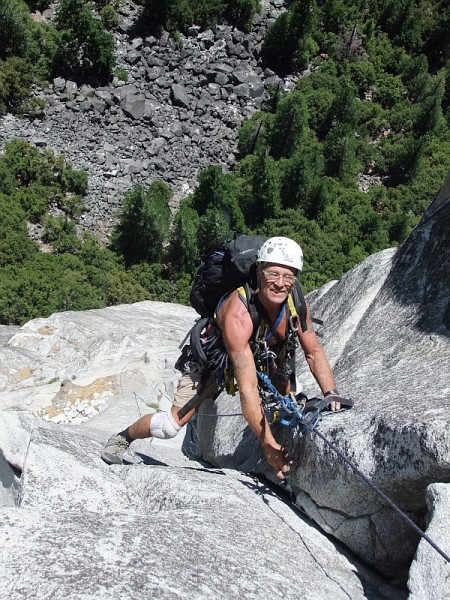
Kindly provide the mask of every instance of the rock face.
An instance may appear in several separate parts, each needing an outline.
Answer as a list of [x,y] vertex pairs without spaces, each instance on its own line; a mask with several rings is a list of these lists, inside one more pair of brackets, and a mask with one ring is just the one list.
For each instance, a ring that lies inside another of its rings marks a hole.
[[[450,256],[450,177],[416,229],[398,251],[386,250],[365,260],[333,285],[327,286],[310,297],[313,313],[325,321],[321,339],[332,364],[341,393],[354,397],[355,409],[323,418],[319,430],[412,519],[424,528],[426,511],[425,490],[430,483],[450,481],[450,272],[448,267]],[[294,459],[291,480],[297,502],[325,531],[330,532],[370,564],[391,575],[406,567],[412,559],[419,538],[413,530],[366,485],[323,441],[313,434],[295,441],[289,428],[281,427],[277,434]],[[215,465],[261,472],[270,477],[259,446],[250,435],[242,417],[212,419],[209,414],[232,413],[239,409],[238,400],[223,397],[213,406],[205,404],[196,425],[197,455]],[[299,377],[308,395],[314,397],[319,391],[300,356]],[[448,554],[450,540],[447,532],[444,536]]]
[[[166,407],[178,374],[173,368],[178,346],[195,315],[191,308],[144,301],[135,305],[76,313],[65,313],[27,323],[0,351],[3,378],[0,408],[0,597],[9,600],[28,598],[76,599],[189,598],[308,598],[322,600],[380,598],[403,600],[406,594],[363,565],[298,514],[269,486],[240,471],[212,468],[184,457],[180,449],[181,440],[135,442],[125,465],[109,467],[100,460],[101,446],[107,438],[156,406]],[[89,400],[97,394],[109,407],[78,424],[66,425],[34,416],[46,404],[63,414],[61,395]]]
[[[77,413],[80,403],[96,406],[126,394],[131,389],[140,396],[135,398],[134,405],[141,408],[158,403],[172,394],[173,386],[179,375],[172,367],[179,354],[178,344],[193,320],[194,311],[190,307],[154,302],[142,302],[131,306],[118,306],[100,310],[59,313],[47,319],[36,319],[23,326],[1,350],[0,389],[0,408],[7,410],[27,410],[54,422],[63,423],[74,422],[68,416],[64,421],[65,407],[71,404]],[[123,427],[128,424],[129,417],[125,417]]]
[[[278,496],[259,444],[240,414],[239,398],[222,397],[215,403],[205,402],[183,440],[135,442],[124,466],[107,467],[99,458],[101,446],[107,438],[148,412],[167,408],[179,374],[174,368],[180,343],[196,316],[191,308],[151,301],[99,310],[63,313],[30,322],[20,329],[0,330],[0,593],[2,598],[74,598],[147,597],[250,598],[406,598],[407,571],[420,538],[315,432],[299,440],[287,426],[275,431],[294,460],[290,478],[297,506],[311,518],[309,522]],[[413,234],[398,251],[388,250],[368,258],[343,277],[310,296],[313,312],[325,320],[322,341],[333,365],[341,392],[355,397],[354,409],[322,418],[320,432],[339,449],[416,523],[448,556],[450,549],[448,526],[450,466],[449,396],[450,382],[448,235],[450,177]],[[448,598],[448,563],[422,538],[409,574],[408,586],[413,599]],[[299,376],[309,396],[318,392],[299,356]],[[253,478],[251,473],[265,474],[267,484]],[[394,576],[398,587],[385,583]]]
[[259,56],[261,41],[268,26],[284,8],[280,2],[264,2],[261,14],[256,16],[253,30],[247,34],[225,25],[201,32],[193,26],[187,36],[180,36],[180,45],[166,34],[159,37],[135,37],[132,30],[138,14],[132,3],[127,2],[118,9],[122,13],[121,30],[115,34],[117,66],[126,74],[126,82],[115,77],[110,86],[95,88],[57,77],[48,89],[36,90],[36,96],[43,98],[48,105],[43,114],[31,122],[6,115],[0,129],[0,140],[4,142],[16,138],[22,138],[40,147],[47,147],[65,156],[66,160],[76,168],[86,170],[89,175],[89,188],[86,200],[86,210],[79,220],[79,226],[102,238],[110,233],[125,191],[137,184],[147,185],[156,179],[165,179],[175,192],[174,205],[194,187],[198,172],[211,164],[221,165],[225,168],[234,162],[238,130],[241,123],[260,107],[270,88],[289,86],[289,80],[282,81],[271,71],[263,68]]

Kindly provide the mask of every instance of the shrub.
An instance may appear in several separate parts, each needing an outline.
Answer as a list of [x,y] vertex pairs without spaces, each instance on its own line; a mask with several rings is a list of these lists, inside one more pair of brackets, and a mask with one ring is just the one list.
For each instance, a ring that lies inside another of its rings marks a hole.
[[250,29],[255,15],[260,9],[260,4],[259,0],[228,0],[228,7],[225,13],[225,15],[232,23],[245,29]]
[[33,66],[23,58],[16,57],[12,57],[5,60],[0,60],[0,113],[10,112],[14,113],[19,111],[20,108],[30,95],[30,87],[34,79],[33,72]]
[[107,4],[101,9],[100,14],[103,24],[107,29],[114,29],[118,26],[119,22],[119,16],[116,10],[111,4]]
[[[83,195],[87,192],[88,178],[86,171],[74,169],[71,165],[67,164],[62,156],[58,156],[52,151],[47,149],[42,152],[24,140],[14,140],[6,144],[4,156],[0,158],[0,164],[3,163],[6,169],[19,185],[28,186],[37,183],[49,187],[57,187],[59,191],[54,193],[64,198],[64,193],[71,193]],[[64,199],[60,202],[64,206]]]
[[31,25],[31,20],[28,8],[23,0],[0,0],[0,59],[5,59],[9,57],[16,56],[20,57],[26,55],[29,35],[29,29]]
[[20,264],[30,258],[36,252],[36,248],[34,244],[28,237],[25,219],[25,214],[18,201],[14,198],[10,198],[3,194],[0,194],[0,268],[12,264]]
[[126,70],[122,67],[116,67],[115,72],[116,75],[119,80],[125,82],[125,84],[128,80],[128,74]]
[[60,0],[58,8],[56,21],[61,40],[57,58],[57,62],[62,71],[76,77],[77,76],[103,80],[107,79],[110,75],[115,62],[114,55],[114,38],[104,30],[102,23],[93,17],[89,3],[85,0]]
[[66,217],[56,217],[48,214],[44,221],[44,235],[43,237],[44,241],[51,243],[55,242],[65,236],[75,234],[75,223]]
[[37,223],[41,221],[48,209],[48,205],[49,189],[44,186],[37,184],[33,184],[27,187],[21,187],[12,195],[13,199],[17,201],[25,212],[25,217],[32,222]]
[[145,17],[150,26],[156,28],[161,27],[173,34],[179,31],[186,32],[189,27],[194,24],[198,25],[204,29],[213,27],[223,18],[227,19],[237,27],[244,28],[250,28],[254,15],[260,8],[260,0],[144,0],[145,12]]

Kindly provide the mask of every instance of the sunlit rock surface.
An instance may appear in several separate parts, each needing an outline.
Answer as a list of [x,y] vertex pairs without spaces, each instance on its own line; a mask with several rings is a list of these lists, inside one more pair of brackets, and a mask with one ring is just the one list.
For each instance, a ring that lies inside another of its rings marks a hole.
[[[287,427],[276,432],[294,459],[291,481],[296,502],[313,520],[307,521],[280,490],[251,476],[256,472],[271,478],[259,445],[241,417],[238,397],[204,403],[196,423],[182,436],[170,441],[136,441],[125,465],[109,467],[99,459],[103,441],[144,414],[168,406],[179,374],[174,368],[180,344],[196,315],[192,309],[172,304],[145,301],[134,305],[75,313],[62,313],[27,323],[23,328],[1,328],[0,365],[0,594],[2,598],[131,598],[135,597],[188,598],[406,598],[408,569],[420,538],[315,434],[295,440]],[[319,430],[409,515],[449,554],[448,532],[449,430],[449,204],[447,187],[400,250],[387,250],[369,258],[338,281],[317,291],[310,299],[315,314],[325,320],[321,339],[334,368],[341,393],[354,396],[356,408],[323,418]],[[409,574],[408,586],[412,599],[447,597],[449,565],[422,539]],[[299,356],[299,378],[309,395],[319,392]],[[180,451],[182,447],[198,458],[191,461]]]
[[[320,424],[320,431],[411,518],[421,527],[426,527],[425,490],[430,483],[450,481],[450,229],[450,176],[418,226],[398,251],[386,250],[370,257],[358,265],[340,280],[311,295],[312,313],[326,322],[318,331],[335,372],[340,392],[354,398],[355,406],[352,410],[328,416]],[[291,431],[284,427],[277,433],[294,459],[291,480],[298,504],[326,531],[333,534],[366,561],[390,576],[408,567],[418,543],[418,536],[329,446],[314,434],[300,440],[294,440]],[[204,404],[194,433],[197,455],[219,466],[235,467],[271,475],[263,460],[260,448],[248,431],[242,417],[212,418],[211,413],[225,414],[239,411],[238,401],[224,396],[214,405]],[[309,373],[303,357],[299,355],[299,378],[309,396],[317,395],[320,391]],[[445,532],[447,552],[450,540]]]

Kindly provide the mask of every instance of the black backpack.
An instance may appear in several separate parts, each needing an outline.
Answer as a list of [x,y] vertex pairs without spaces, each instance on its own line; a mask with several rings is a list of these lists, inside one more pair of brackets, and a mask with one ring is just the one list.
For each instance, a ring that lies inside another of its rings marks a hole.
[[247,283],[252,287],[256,287],[256,260],[259,249],[267,238],[242,234],[233,237],[229,235],[222,238],[210,247],[202,258],[190,294],[190,302],[194,309],[203,317],[212,317],[219,301],[226,293]]
[[[241,234],[239,235],[229,234],[211,246],[202,258],[190,294],[190,300],[191,304],[201,317],[206,318],[212,317],[221,298],[228,292],[245,285],[253,289],[256,288],[256,261],[259,249],[268,238],[264,237]],[[306,312],[305,301],[299,284],[296,282],[292,292],[295,305],[303,327],[305,327],[305,316]]]

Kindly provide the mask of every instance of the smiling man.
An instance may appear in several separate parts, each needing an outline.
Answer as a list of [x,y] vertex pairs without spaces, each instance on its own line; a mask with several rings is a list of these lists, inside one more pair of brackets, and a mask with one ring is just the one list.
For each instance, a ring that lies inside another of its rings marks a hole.
[[[282,395],[289,393],[292,371],[289,364],[294,355],[297,340],[303,350],[307,363],[323,394],[331,399],[338,395],[334,378],[327,358],[314,330],[308,304],[304,304],[304,315],[293,318],[288,300],[292,295],[297,275],[303,268],[303,254],[299,245],[293,240],[283,237],[272,237],[262,244],[257,257],[257,289],[251,292],[249,298],[245,287],[230,291],[218,304],[214,321],[208,328],[204,351],[208,358],[214,355],[216,362],[209,370],[206,379],[200,372],[205,373],[204,365],[196,364],[192,354],[187,353],[180,369],[183,373],[174,396],[173,405],[170,411],[146,415],[108,441],[102,454],[102,459],[109,464],[122,464],[123,454],[133,440],[152,436],[164,439],[174,437],[178,432],[195,414],[202,400],[213,397],[225,386],[224,380],[218,377],[217,356],[221,356],[220,365],[225,364],[228,374],[237,384],[244,417],[261,442],[266,458],[278,478],[282,479],[289,470],[290,459],[285,450],[275,439],[262,407],[258,384],[258,370],[265,372]],[[341,406],[332,400],[331,408],[336,411]]]

